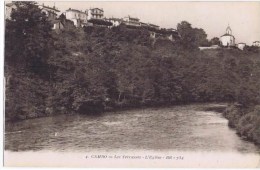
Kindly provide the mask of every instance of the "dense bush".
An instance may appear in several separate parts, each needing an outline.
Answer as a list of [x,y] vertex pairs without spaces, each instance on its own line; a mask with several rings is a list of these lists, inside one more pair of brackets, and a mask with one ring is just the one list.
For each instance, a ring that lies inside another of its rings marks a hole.
[[112,26],[113,24],[111,22],[99,19],[91,19],[87,21],[95,25],[109,26]]

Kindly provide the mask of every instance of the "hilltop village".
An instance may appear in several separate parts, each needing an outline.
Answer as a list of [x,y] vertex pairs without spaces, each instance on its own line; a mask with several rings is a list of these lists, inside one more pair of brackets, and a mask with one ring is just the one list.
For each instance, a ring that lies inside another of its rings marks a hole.
[[[120,25],[125,25],[129,28],[145,28],[149,30],[151,38],[155,38],[162,37],[166,38],[172,41],[179,36],[176,29],[171,28],[165,29],[167,28],[160,28],[160,26],[154,24],[141,22],[139,18],[134,17],[130,16],[127,16],[123,18],[106,18],[104,15],[104,10],[101,8],[91,8],[84,11],[79,10],[70,8],[63,12],[58,17],[58,13],[61,12],[58,8],[54,6],[52,7],[42,4],[37,6],[42,10],[42,12],[46,14],[49,20],[53,25],[53,30],[61,30],[66,27],[70,27],[72,26],[77,28],[93,26],[98,27],[105,27],[109,28],[116,27]],[[11,14],[12,10],[16,9],[16,5],[13,3],[7,3],[6,6],[6,19],[11,19]]]
[[[91,26],[100,27],[106,27],[108,28],[117,27],[121,25],[125,25],[126,27],[136,29],[140,28],[144,28],[148,30],[152,39],[163,38],[171,40],[169,41],[174,41],[180,37],[180,36],[176,29],[172,28],[161,28],[160,26],[150,23],[142,22],[138,17],[133,17],[129,15],[123,18],[106,18],[104,14],[104,9],[100,8],[91,8],[84,11],[70,8],[63,12],[56,7],[55,6],[51,7],[43,4],[38,4],[38,6],[42,11],[42,12],[46,14],[49,20],[53,25],[52,29],[58,31],[63,29],[66,27],[74,27],[78,28],[83,27],[93,27]],[[218,43],[208,46],[200,47],[200,50],[209,49],[214,49],[222,47],[232,48],[236,47],[242,51],[247,44],[242,42],[236,43],[234,35],[232,35],[232,31],[230,26],[228,24],[225,34],[218,38]],[[11,13],[16,7],[15,3],[6,3],[6,19],[11,19]],[[260,47],[260,41],[254,41],[252,46]],[[61,15],[57,15],[61,12]]]

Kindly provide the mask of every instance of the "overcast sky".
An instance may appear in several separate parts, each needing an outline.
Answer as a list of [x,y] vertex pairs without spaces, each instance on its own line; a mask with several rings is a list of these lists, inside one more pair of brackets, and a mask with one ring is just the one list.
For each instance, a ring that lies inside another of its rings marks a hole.
[[[143,22],[147,22],[159,25],[166,28],[176,28],[177,24],[182,21],[185,20],[191,23],[193,27],[203,28],[208,35],[209,39],[213,37],[219,37],[225,33],[226,28],[229,24],[236,39],[236,43],[243,42],[251,45],[253,41],[260,40],[260,2],[108,2],[104,2],[64,1],[56,1],[55,6],[62,12],[69,8],[72,8],[86,11],[85,10],[91,7],[96,7],[103,8],[105,17],[116,17],[121,18],[128,15],[139,18]],[[54,5],[54,1],[43,2],[44,4],[52,6]]]

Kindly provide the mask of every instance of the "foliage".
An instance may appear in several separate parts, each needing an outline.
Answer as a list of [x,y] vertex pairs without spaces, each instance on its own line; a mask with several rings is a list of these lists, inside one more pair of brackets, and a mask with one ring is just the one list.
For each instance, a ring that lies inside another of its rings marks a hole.
[[91,19],[87,21],[95,25],[111,26],[113,25],[111,22],[99,19]]
[[48,50],[45,50],[50,48],[51,43],[51,24],[47,20],[47,18],[36,5],[32,2],[27,2],[16,2],[17,9],[12,12],[11,17],[12,19],[6,21],[5,44],[6,51],[5,55],[6,63],[15,65],[23,63],[32,69],[36,67],[40,67],[46,63],[48,55]]
[[[105,110],[117,109],[125,107],[156,106],[167,104],[175,104],[192,102],[227,101],[231,102],[238,101],[245,106],[251,104],[259,104],[260,97],[259,90],[260,64],[259,53],[246,51],[222,49],[199,51],[197,47],[206,42],[206,34],[202,29],[194,28],[187,22],[178,23],[178,31],[181,37],[179,41],[173,42],[166,39],[159,39],[155,41],[150,38],[149,29],[131,29],[123,25],[109,29],[105,27],[66,28],[58,34],[51,32],[51,26],[37,7],[29,7],[20,7],[11,16],[16,20],[7,21],[6,30],[6,55],[5,76],[7,80],[6,89],[6,116],[10,119],[19,119],[29,117],[63,113],[74,113],[97,114]],[[37,66],[34,71],[31,66]]]
[[224,116],[229,120],[229,124],[230,126],[235,128],[240,136],[242,136],[242,137],[255,142],[256,144],[260,145],[260,125],[259,127],[260,121],[260,106],[258,105],[246,109],[242,107],[234,106],[235,105],[231,106],[226,111]]
[[203,29],[196,28],[192,28],[191,24],[186,21],[183,21],[177,25],[177,30],[180,35],[181,39],[181,43],[184,48],[188,50],[197,48],[200,46],[208,46],[208,44],[207,35]]
[[5,59],[6,97],[6,108],[7,118],[14,119],[18,119],[30,117],[36,117],[44,114],[44,110],[45,98],[48,94],[49,81],[45,81],[49,79],[49,72],[47,63],[48,57],[51,52],[52,46],[51,25],[47,20],[47,18],[35,4],[34,2],[15,2],[17,9],[12,12],[11,16],[11,20],[6,20],[5,45]]
[[220,39],[218,37],[214,37],[210,40],[210,44],[213,45],[220,45]]

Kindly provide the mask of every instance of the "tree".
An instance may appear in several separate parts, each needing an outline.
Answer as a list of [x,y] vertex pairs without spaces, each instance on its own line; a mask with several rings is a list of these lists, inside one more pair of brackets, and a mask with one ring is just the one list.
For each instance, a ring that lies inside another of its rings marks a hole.
[[209,46],[209,41],[207,39],[207,35],[206,33],[203,29],[199,28],[201,29],[197,28],[194,28],[193,31],[195,35],[195,41],[197,46]]
[[6,29],[5,46],[6,52],[5,57],[7,64],[21,67],[22,65],[28,68],[36,68],[41,66],[46,63],[52,39],[51,32],[52,24],[47,20],[47,16],[43,13],[41,11],[35,3],[36,2],[28,2],[22,1],[24,2],[14,2],[17,7],[17,9],[12,12],[11,16],[11,20],[6,20]]
[[191,24],[190,23],[186,21],[183,21],[177,25],[177,30],[180,35],[181,42],[182,46],[186,49],[194,49],[200,47],[198,46],[203,46],[208,45],[207,36],[207,35],[203,29],[196,28],[192,28]]
[[217,37],[215,37],[211,39],[210,42],[211,45],[220,45],[220,39]]
[[11,119],[21,118],[25,118],[26,116],[33,117],[37,115],[43,114],[45,109],[44,105],[45,99],[48,94],[48,84],[47,80],[49,79],[48,67],[47,62],[52,42],[51,30],[52,26],[48,20],[46,15],[41,12],[36,3],[22,1],[20,2],[12,2],[16,5],[16,9],[11,14],[11,20],[6,20],[5,39],[5,77],[9,80],[6,84],[6,113]]

